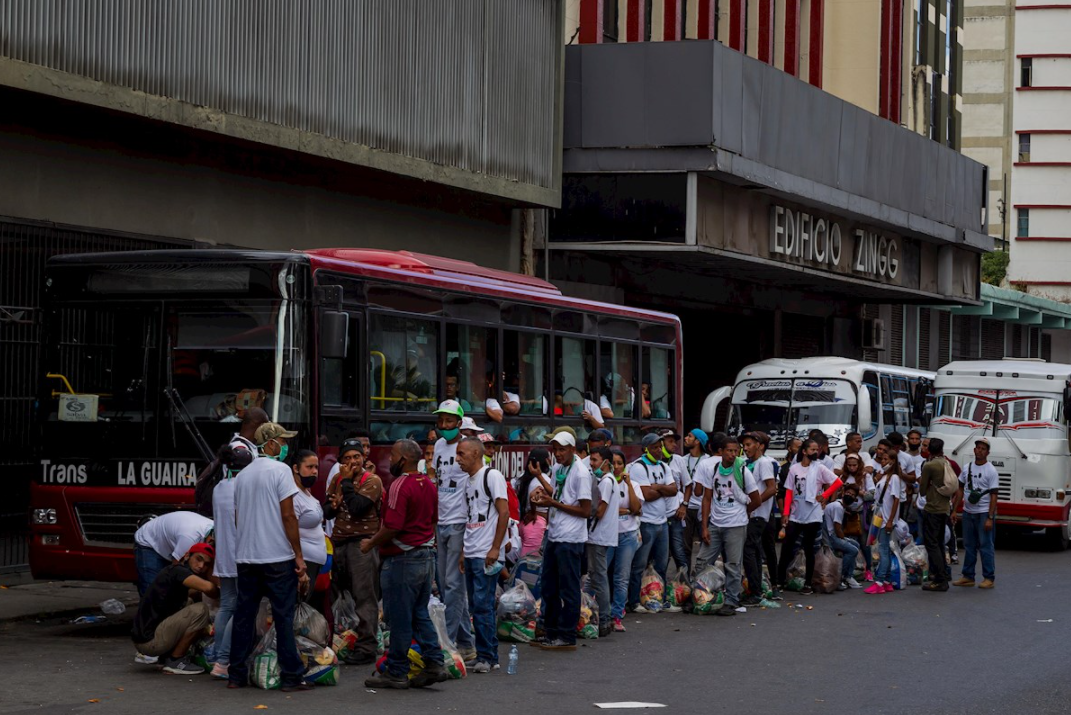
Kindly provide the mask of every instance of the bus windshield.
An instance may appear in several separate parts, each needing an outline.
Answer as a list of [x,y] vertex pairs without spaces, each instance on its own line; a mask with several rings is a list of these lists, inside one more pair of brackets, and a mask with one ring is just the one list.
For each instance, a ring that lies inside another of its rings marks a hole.
[[976,393],[943,393],[938,396],[937,417],[935,421],[944,431],[966,435],[975,431],[996,436],[1009,435],[1015,439],[1062,439],[1066,432],[1061,423],[1060,400],[1054,395],[1045,396],[1041,395],[1025,396],[1012,391],[987,390]]
[[760,430],[770,434],[772,447],[784,448],[788,437],[806,437],[811,430],[820,429],[829,439],[831,448],[843,444],[846,434],[854,429],[856,404],[856,396],[852,384],[846,380],[802,379],[756,380],[741,382],[734,390],[733,397],[731,430]]
[[[246,408],[263,407],[270,417],[288,426],[299,427],[308,419],[308,373],[305,354],[304,312],[293,301],[262,299],[197,300],[62,302],[54,304],[48,315],[49,336],[45,361],[50,376],[41,405],[46,456],[64,458],[201,457],[163,390],[175,390],[208,444],[215,448],[235,433]],[[72,401],[61,394],[70,392],[78,398]],[[100,454],[102,447],[116,454]]]

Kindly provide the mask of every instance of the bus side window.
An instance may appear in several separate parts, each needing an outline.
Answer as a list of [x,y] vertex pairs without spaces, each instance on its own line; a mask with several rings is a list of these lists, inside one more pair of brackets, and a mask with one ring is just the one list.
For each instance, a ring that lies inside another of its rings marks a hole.
[[641,415],[642,419],[665,420],[672,420],[675,405],[674,352],[663,348],[645,347],[642,350],[642,363],[643,377],[641,383]]
[[373,314],[370,318],[369,342],[370,362],[369,360],[371,404],[372,410],[403,411],[433,411],[436,402],[438,367],[438,324],[434,322],[390,315]]
[[502,418],[501,376],[497,368],[498,337],[496,329],[460,324],[446,324],[446,387],[445,398],[459,400],[466,415],[472,416],[478,423],[494,414],[498,417],[493,421],[500,422]]
[[598,401],[604,417],[610,417],[629,419],[633,418],[636,401],[636,374],[637,370],[636,351],[634,346],[601,340],[600,347],[599,390],[600,394]]
[[878,384],[878,379],[876,373],[868,371],[864,373],[863,382],[863,388],[868,391],[870,398],[870,414],[862,416],[861,424],[864,425],[869,422],[869,427],[864,430],[863,438],[866,440],[872,439],[877,433],[880,427],[880,418],[881,405]]
[[905,435],[911,428],[911,393],[910,388],[906,379],[902,377],[894,377],[892,380],[894,391],[894,397],[893,401],[896,421],[896,430]]
[[585,409],[585,402],[592,403],[597,411],[597,397],[594,392],[595,344],[593,340],[589,340],[564,336],[556,338],[554,342],[556,369],[556,382],[553,409],[555,416],[579,417]]
[[891,432],[896,430],[896,417],[894,405],[894,392],[891,376],[882,374],[880,377],[881,399],[882,423],[882,437],[886,436]]
[[[505,399],[503,405],[507,414],[535,415],[547,414],[548,406],[546,390],[547,370],[547,346],[548,336],[540,333],[522,331],[504,330],[503,362],[503,392]],[[514,403],[519,408],[511,408]]]

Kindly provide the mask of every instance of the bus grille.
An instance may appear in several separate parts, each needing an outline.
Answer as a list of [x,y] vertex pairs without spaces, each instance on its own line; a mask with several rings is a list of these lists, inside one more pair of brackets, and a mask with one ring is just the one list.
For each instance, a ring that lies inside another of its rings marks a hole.
[[998,474],[998,493],[999,501],[1004,502],[1010,501],[1012,497],[1012,475]]
[[75,511],[82,533],[84,545],[132,549],[134,544],[134,534],[141,518],[149,514],[161,514],[177,510],[176,506],[167,504],[125,503],[84,503],[75,505]]

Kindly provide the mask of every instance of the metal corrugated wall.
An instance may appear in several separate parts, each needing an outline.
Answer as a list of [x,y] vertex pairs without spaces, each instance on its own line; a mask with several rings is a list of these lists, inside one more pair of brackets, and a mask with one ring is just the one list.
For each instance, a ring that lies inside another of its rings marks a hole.
[[542,187],[555,187],[556,120],[561,44],[558,0],[441,0],[432,4],[418,0],[137,0],[0,0],[0,55],[129,88],[444,165]]

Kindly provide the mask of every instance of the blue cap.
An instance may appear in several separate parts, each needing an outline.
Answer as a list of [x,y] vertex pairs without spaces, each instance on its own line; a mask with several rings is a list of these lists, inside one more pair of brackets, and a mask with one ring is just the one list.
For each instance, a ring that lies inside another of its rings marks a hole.
[[588,441],[595,439],[605,441],[612,441],[612,432],[608,429],[604,428],[600,428],[593,431],[588,437]]
[[701,445],[705,448],[707,446],[709,438],[707,433],[701,429],[695,427],[690,433],[695,439],[699,441]]

